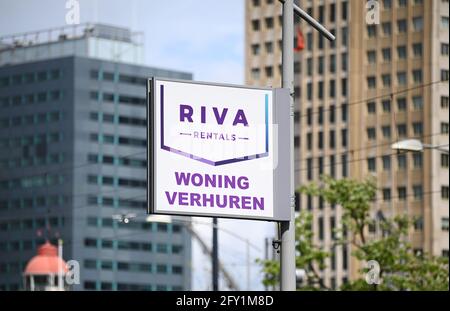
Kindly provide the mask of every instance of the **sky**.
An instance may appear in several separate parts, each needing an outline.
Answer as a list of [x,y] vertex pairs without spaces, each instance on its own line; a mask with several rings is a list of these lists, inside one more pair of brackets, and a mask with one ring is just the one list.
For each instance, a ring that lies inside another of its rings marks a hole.
[[[201,81],[238,84],[244,84],[244,0],[80,0],[80,23],[102,23],[129,28],[133,31],[144,32],[145,64],[151,66],[184,71],[193,73],[194,80]],[[219,229],[219,255],[225,266],[238,282],[241,289],[246,289],[246,243],[242,241],[248,239],[260,249],[250,248],[251,270],[251,289],[262,291],[260,267],[254,264],[254,259],[264,257],[264,238],[274,236],[275,225],[268,222],[241,220],[219,219],[219,226],[242,237],[239,239]],[[0,0],[0,36],[44,29],[65,26],[66,7],[66,0]],[[202,252],[197,242],[193,241],[193,265],[192,284],[194,290],[206,290],[211,288],[211,266],[203,263],[210,261]],[[196,224],[195,228],[208,244],[211,240],[211,226],[203,224]],[[209,218],[199,218],[197,222],[210,222]]]

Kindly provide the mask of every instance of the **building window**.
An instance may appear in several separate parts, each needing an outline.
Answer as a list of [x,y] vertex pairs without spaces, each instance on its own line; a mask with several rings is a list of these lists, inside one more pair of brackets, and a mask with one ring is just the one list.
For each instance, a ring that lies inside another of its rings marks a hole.
[[367,128],[367,136],[369,140],[375,140],[376,138],[376,129],[372,127],[371,128]]
[[259,55],[260,51],[260,45],[258,44],[252,44],[251,46],[252,54],[255,55]]
[[342,20],[347,20],[348,16],[348,5],[347,1],[345,1],[341,3],[341,12]]
[[266,52],[270,54],[273,53],[273,43],[269,41],[267,42],[265,42],[265,48]]
[[449,168],[449,155],[447,154],[442,153],[441,156],[441,167],[445,168]]
[[367,78],[367,85],[369,89],[375,89],[376,87],[376,77],[372,76],[368,77]]
[[342,40],[342,44],[343,46],[347,46],[348,44],[348,28],[346,27],[342,27],[341,32]]
[[260,29],[260,21],[258,20],[252,20],[252,27],[253,31],[259,31]]
[[324,110],[322,106],[321,105],[318,109],[318,124],[321,125],[323,124],[324,116],[323,118],[324,112]]
[[[323,157],[319,157],[318,160],[318,172],[320,178],[323,175],[324,171],[324,164]],[[321,197],[319,197],[319,208],[322,209],[323,207],[323,198]]]
[[332,155],[330,157],[330,173],[331,177],[335,178],[335,157],[336,156]]
[[405,154],[399,154],[398,156],[397,154],[398,169],[401,170],[405,170],[407,166],[407,159]]
[[323,132],[319,131],[321,132],[318,132],[318,149],[323,149],[324,144],[323,139]]
[[421,57],[423,53],[423,48],[422,43],[417,43],[413,44],[413,53],[415,57]]
[[418,84],[421,83],[422,83],[422,70],[418,69],[417,70],[413,70],[413,79],[414,83]]
[[252,1],[253,5],[253,6],[257,7],[260,6],[260,0],[254,0]]
[[301,72],[301,63],[297,61],[295,62],[294,63],[294,73],[298,74],[299,73]]
[[407,196],[407,191],[406,187],[398,187],[397,189],[398,193],[398,197],[399,201],[403,201],[406,200]]
[[441,16],[441,27],[447,29],[449,28],[449,17],[447,16]]
[[322,56],[321,55],[318,59],[318,74],[323,74],[324,70],[324,57]]
[[334,130],[330,130],[329,133],[329,147],[332,149],[336,148],[335,147],[335,132]]
[[398,6],[401,7],[406,7],[407,5],[407,0],[398,0]]
[[414,122],[413,125],[413,129],[414,135],[419,136],[421,136],[423,133],[423,126],[422,122]]
[[441,122],[441,134],[443,134],[448,135],[449,133],[449,123],[447,122]]
[[423,157],[421,153],[414,153],[413,156],[413,164],[414,168],[418,169],[422,168],[423,164]]
[[342,122],[347,122],[348,118],[348,105],[345,103],[344,102],[341,106],[341,118]]
[[313,97],[313,86],[311,82],[308,82],[307,85],[307,99],[311,101]]
[[407,103],[406,98],[402,97],[397,99],[397,107],[398,111],[406,111],[407,107]]
[[390,171],[391,169],[391,157],[388,155],[386,155],[382,157],[383,169],[385,171]]
[[342,147],[345,147],[343,148],[347,147],[347,129],[342,129],[341,132],[341,137]]
[[442,217],[441,220],[441,227],[442,231],[444,231],[448,232],[449,230],[449,218],[447,217]]
[[383,112],[388,113],[390,113],[391,109],[391,104],[390,100],[383,100],[382,103]]
[[312,51],[313,47],[313,33],[309,32],[309,34],[308,32],[306,36],[307,38],[307,49],[308,51]]
[[382,134],[385,139],[390,139],[391,137],[391,127],[389,126],[382,126]]
[[383,201],[387,202],[391,201],[391,189],[389,188],[383,188],[382,192],[383,194]]
[[369,38],[377,37],[376,36],[376,25],[368,25],[367,28],[367,34]]
[[449,200],[449,186],[441,186],[441,198],[445,200]]
[[341,56],[341,67],[342,71],[347,71],[348,66],[347,53],[342,53]]
[[335,124],[335,105],[330,105],[328,113],[329,113],[329,122],[333,124],[334,122]]
[[383,8],[386,10],[391,8],[392,7],[392,3],[391,0],[383,0]]
[[421,110],[423,107],[423,97],[421,96],[413,96],[412,100],[413,102],[413,106],[415,110]]
[[397,133],[399,137],[406,137],[407,135],[407,125],[405,124],[398,124],[397,127]]
[[446,56],[450,55],[449,54],[449,44],[447,43],[441,43],[441,55]]
[[329,80],[329,97],[331,98],[335,98],[336,88],[335,86],[336,84],[334,79],[330,79],[332,80]]
[[398,58],[401,59],[406,59],[407,57],[407,51],[406,46],[398,46],[397,49]]
[[413,185],[413,193],[414,199],[418,201],[422,200],[423,196],[423,189],[422,185]]
[[335,73],[336,69],[336,55],[332,54],[331,56],[330,54],[329,63],[329,69],[330,73]]
[[342,78],[341,81],[341,95],[343,96],[347,96],[347,80],[346,78]]
[[253,68],[251,71],[251,73],[252,79],[257,80],[260,78],[260,69],[258,68]]
[[423,18],[420,16],[416,17],[413,17],[413,27],[414,31],[419,31],[423,30]]
[[319,240],[323,241],[324,237],[324,224],[323,217],[318,217],[318,226],[319,236]]
[[398,85],[404,86],[407,85],[407,76],[406,72],[397,72],[397,75]]
[[390,87],[391,85],[391,75],[389,74],[383,74],[382,77],[383,86],[386,87]]
[[449,70],[443,69],[441,71],[441,81],[448,81],[449,79]]
[[402,20],[398,20],[397,23],[398,32],[401,33],[406,33],[407,31],[407,20],[405,19],[400,19]]
[[274,21],[272,17],[266,17],[265,20],[265,25],[267,29],[272,29],[274,25]]
[[383,34],[386,36],[390,36],[392,32],[391,22],[385,22],[383,23],[382,24]]
[[324,95],[324,83],[323,81],[319,81],[318,84],[318,99],[323,99]]
[[441,96],[441,108],[444,109],[448,109],[448,96]]
[[371,172],[375,172],[376,170],[376,158],[368,158],[367,162],[368,166],[368,171]]
[[390,62],[391,60],[391,49],[389,48],[383,48],[382,50],[382,54],[384,62]]
[[376,114],[377,112],[377,106],[375,102],[368,102],[367,105],[367,113],[370,114]]
[[308,180],[312,180],[313,178],[313,160],[312,158],[308,158],[307,161],[307,178]]
[[342,170],[342,177],[346,177],[348,176],[348,172],[347,155],[345,154],[341,156]]
[[376,62],[376,51],[372,50],[367,52],[367,59],[369,64],[375,64]]
[[307,137],[306,141],[307,139],[307,150],[312,150],[313,146],[313,135],[311,132],[306,134],[308,135],[305,137]]
[[267,78],[271,78],[273,75],[273,67],[271,66],[266,66],[265,69],[265,73]]
[[414,224],[414,230],[417,231],[422,231],[423,229],[423,217],[417,217],[419,218],[415,219]]

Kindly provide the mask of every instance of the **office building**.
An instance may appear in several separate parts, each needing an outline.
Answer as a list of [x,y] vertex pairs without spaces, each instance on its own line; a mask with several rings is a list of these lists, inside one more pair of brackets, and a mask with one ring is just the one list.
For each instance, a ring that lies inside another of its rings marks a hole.
[[146,94],[146,80],[152,76],[183,79],[192,79],[192,74],[142,66],[142,46],[128,29],[96,24],[54,29],[0,38],[0,290],[17,290],[22,288],[21,279],[26,263],[35,255],[36,249],[48,239],[54,244],[59,237],[64,241],[64,260],[78,260],[81,269],[80,284],[72,286],[73,290],[189,290],[191,286],[191,238],[182,225],[146,222],[146,167],[147,163]]
[[[380,20],[378,24],[368,24],[366,2],[358,0],[311,1],[295,1],[302,8],[336,35],[336,41],[330,42],[306,23],[296,18],[295,31],[301,30],[305,43],[305,49],[295,53],[295,118],[296,186],[319,180],[324,174],[337,178],[354,178],[359,180],[375,175],[379,191],[372,210],[372,216],[383,215],[387,217],[406,213],[417,218],[409,238],[416,251],[448,256],[448,196],[448,153],[436,149],[413,153],[398,153],[391,149],[391,144],[402,139],[414,138],[433,146],[448,145],[449,61],[448,57],[449,15],[448,1],[440,0],[377,0]],[[265,0],[246,1],[246,66],[245,71],[246,83],[251,85],[281,87],[281,48],[282,6],[279,1]],[[339,228],[342,211],[339,206],[329,206],[320,199],[298,194],[296,208],[311,211],[314,216],[314,241],[333,253],[321,275],[328,287],[335,288],[358,275],[360,266],[350,255],[352,248],[343,246],[333,247],[335,228]],[[380,234],[376,227],[369,234]]]

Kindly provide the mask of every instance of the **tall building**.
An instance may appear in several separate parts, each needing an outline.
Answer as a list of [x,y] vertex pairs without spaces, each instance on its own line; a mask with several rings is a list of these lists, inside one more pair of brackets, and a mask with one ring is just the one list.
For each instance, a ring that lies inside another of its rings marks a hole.
[[[448,154],[435,149],[416,153],[398,153],[391,150],[391,143],[411,137],[433,146],[448,145],[449,59],[449,1],[439,0],[376,0],[375,10],[379,8],[379,24],[368,24],[366,2],[360,0],[296,1],[296,3],[335,34],[337,39],[331,43],[303,21],[296,20],[296,31],[301,30],[305,41],[305,49],[295,54],[295,111],[296,181],[297,186],[318,180],[323,173],[338,178],[350,177],[360,180],[371,175],[375,176],[379,191],[372,210],[373,217],[406,214],[417,217],[414,228],[410,233],[410,239],[415,250],[448,257],[449,217]],[[282,6],[279,1],[267,0],[246,1],[246,82],[251,85],[281,87],[281,48]],[[350,256],[351,248],[340,246],[333,248],[333,229],[339,227],[342,211],[339,206],[328,206],[320,199],[298,194],[297,208],[313,211],[315,242],[333,253],[327,261],[327,269],[320,273],[326,285],[334,289],[356,276],[360,267]],[[378,235],[376,226],[369,234]]]
[[80,284],[72,287],[76,290],[189,290],[191,286],[191,238],[182,225],[146,222],[146,152],[147,140],[146,117],[146,80],[152,76],[185,79],[192,79],[192,74],[142,66],[142,47],[129,30],[97,24],[63,28],[0,38],[0,286],[0,290],[16,290],[22,288],[22,274],[27,263],[46,239],[54,242],[58,237],[64,240],[64,260],[78,260],[81,269]]

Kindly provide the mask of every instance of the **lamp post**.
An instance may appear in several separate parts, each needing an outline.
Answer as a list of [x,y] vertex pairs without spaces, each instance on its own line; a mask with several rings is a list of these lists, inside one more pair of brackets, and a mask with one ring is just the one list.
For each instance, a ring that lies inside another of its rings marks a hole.
[[335,40],[335,36],[331,33],[322,25],[310,16],[291,0],[279,0],[283,4],[282,13],[283,18],[282,29],[282,87],[290,90],[291,97],[290,98],[291,117],[290,124],[290,158],[291,168],[290,181],[291,203],[291,217],[290,221],[284,221],[280,223],[281,245],[280,267],[281,273],[281,278],[280,282],[282,291],[295,291],[296,287],[295,246],[295,210],[295,191],[294,164],[295,160],[294,147],[294,57],[293,53],[294,49],[293,43],[294,35],[294,13],[304,20],[330,41]]
[[444,152],[448,154],[449,152],[449,146],[448,144],[444,145],[435,145],[425,144],[420,141],[416,139],[409,139],[405,140],[399,141],[391,145],[391,149],[401,151],[421,152],[427,149],[435,149]]
[[217,217],[213,217],[212,236],[212,287],[213,291],[218,291],[219,289],[219,280],[218,259],[218,233],[217,229],[218,223]]

